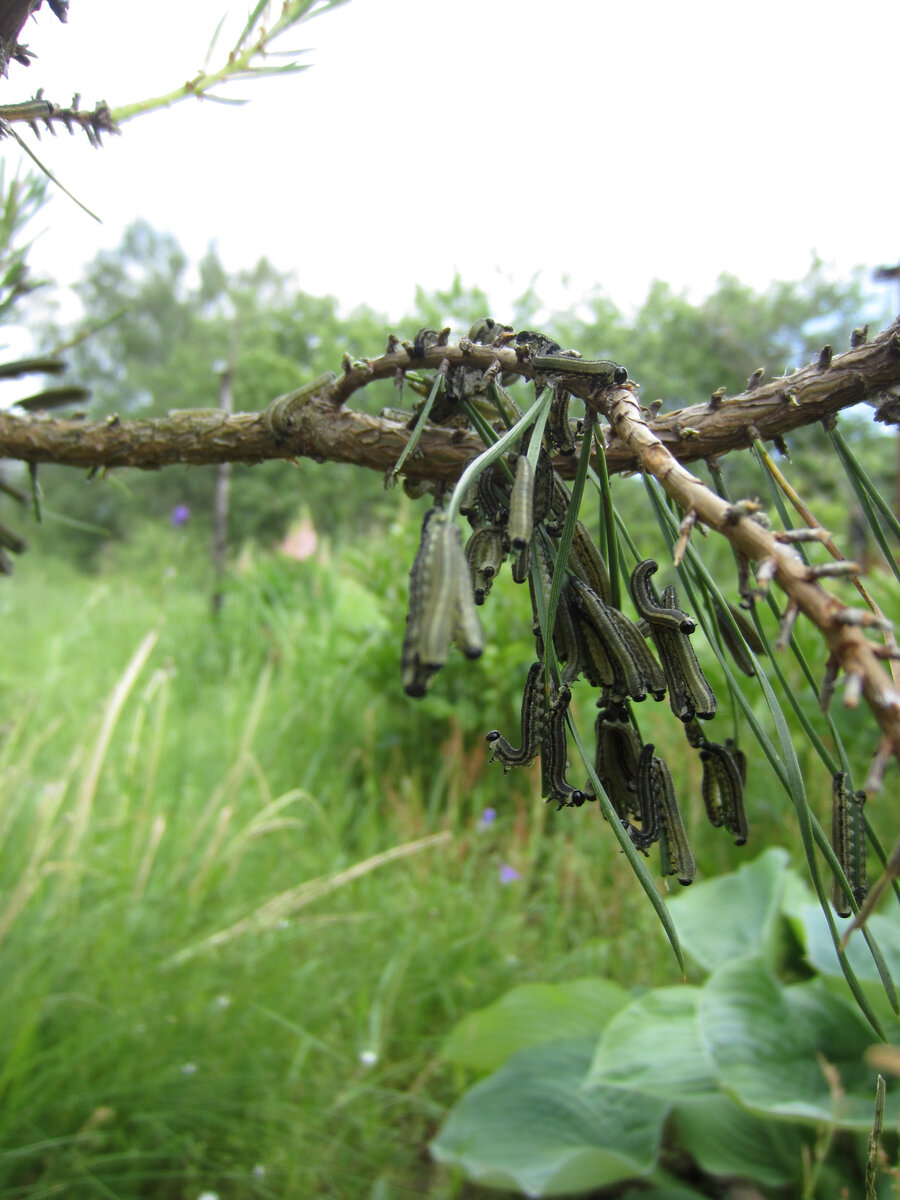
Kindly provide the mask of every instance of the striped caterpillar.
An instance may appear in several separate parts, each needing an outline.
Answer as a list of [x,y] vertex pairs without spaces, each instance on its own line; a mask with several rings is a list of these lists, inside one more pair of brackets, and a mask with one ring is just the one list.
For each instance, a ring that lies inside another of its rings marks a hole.
[[[832,778],[832,847],[850,886],[854,901],[859,905],[867,894],[865,828],[863,816],[865,793],[861,791],[850,792],[847,772],[838,770]],[[835,878],[832,890],[832,901],[838,915],[845,917],[851,915],[852,905],[841,883]]]
[[492,760],[501,761],[505,774],[512,766],[526,766],[531,764],[540,752],[541,739],[545,723],[546,707],[543,664],[539,661],[530,666],[523,694],[520,719],[522,747],[515,749],[496,729],[486,734],[488,742],[492,744]]

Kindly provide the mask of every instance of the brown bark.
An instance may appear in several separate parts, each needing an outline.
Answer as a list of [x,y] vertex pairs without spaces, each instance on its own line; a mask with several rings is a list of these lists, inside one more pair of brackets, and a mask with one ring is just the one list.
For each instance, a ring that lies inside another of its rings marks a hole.
[[[485,368],[497,359],[503,368],[530,377],[533,370],[510,349],[497,350],[464,342],[459,346],[434,347],[418,359],[405,349],[394,349],[377,359],[348,364],[340,377],[308,398],[292,413],[290,434],[279,438],[268,429],[262,412],[225,416],[218,409],[174,411],[164,418],[122,421],[113,416],[102,422],[53,419],[0,412],[0,456],[34,462],[55,462],[76,467],[157,469],[174,463],[207,464],[226,462],[256,463],[270,459],[303,457],[352,464],[384,472],[393,466],[410,436],[405,423],[367,415],[343,406],[348,397],[373,379],[393,377],[397,371],[437,368],[442,361]],[[706,403],[664,414],[650,426],[658,441],[683,464],[749,446],[754,428],[763,439],[783,435],[900,384],[900,324],[896,324],[871,342],[835,357],[826,369],[814,363],[790,375],[772,380],[718,404]],[[428,426],[403,472],[409,476],[453,480],[484,445],[471,433]],[[605,454],[610,473],[636,470],[639,459],[629,444],[614,435]],[[576,394],[590,397],[590,381],[570,381]],[[556,464],[568,476],[574,472],[574,460],[562,460]]]
[[876,653],[876,647],[857,626],[841,623],[848,606],[825,590],[797,553],[789,546],[779,542],[774,534],[721,498],[677,461],[645,422],[633,393],[623,388],[602,405],[618,435],[639,460],[643,469],[657,478],[665,490],[686,511],[692,511],[702,523],[716,530],[749,560],[774,562],[774,579],[795,606],[819,628],[832,655],[848,677],[855,677],[861,682],[862,692],[893,754],[900,759],[900,695]]

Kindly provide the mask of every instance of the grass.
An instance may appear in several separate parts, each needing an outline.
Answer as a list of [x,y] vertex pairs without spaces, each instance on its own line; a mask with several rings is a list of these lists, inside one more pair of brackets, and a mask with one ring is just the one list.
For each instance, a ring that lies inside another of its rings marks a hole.
[[[485,612],[492,643],[477,665],[453,661],[423,703],[402,697],[397,664],[408,564],[418,521],[414,515],[387,532],[385,542],[300,564],[258,555],[234,575],[220,622],[211,621],[202,549],[174,530],[167,545],[153,533],[154,568],[140,546],[93,578],[49,559],[27,556],[0,595],[5,637],[0,775],[0,1198],[77,1197],[331,1197],[476,1196],[430,1162],[426,1146],[460,1087],[438,1056],[442,1039],[459,1018],[519,982],[601,974],[631,987],[676,981],[678,971],[660,928],[595,807],[555,814],[540,802],[538,775],[488,767],[483,733],[515,722],[517,681],[530,659],[526,589],[498,588]],[[711,874],[737,866],[747,854],[702,827],[697,765],[672,722],[654,717],[653,736],[674,767],[701,868]],[[785,815],[763,771],[748,795],[754,853]]]
[[[633,984],[671,976],[673,968],[651,914],[641,904],[601,822],[558,820],[541,804],[534,774],[517,780],[487,766],[482,738],[492,716],[454,716],[453,696],[472,687],[472,669],[457,663],[441,693],[418,707],[402,698],[394,676],[403,586],[368,589],[361,561],[317,565],[261,561],[234,583],[219,628],[209,620],[203,575],[143,572],[86,578],[50,560],[25,559],[2,599],[4,627],[12,632],[3,669],[5,721],[0,749],[0,987],[0,1196],[361,1196],[383,1181],[388,1196],[457,1194],[427,1158],[426,1144],[457,1089],[435,1055],[456,1019],[517,982],[603,972]],[[504,865],[519,876],[504,884]]]

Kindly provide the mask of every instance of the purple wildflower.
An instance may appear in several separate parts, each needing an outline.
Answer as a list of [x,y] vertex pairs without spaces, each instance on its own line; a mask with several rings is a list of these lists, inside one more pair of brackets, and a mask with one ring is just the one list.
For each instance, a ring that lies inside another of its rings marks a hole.
[[171,514],[171,524],[176,528],[181,527],[187,523],[191,516],[190,508],[184,504],[179,504],[174,507]]
[[496,818],[496,810],[492,807],[488,807],[483,810],[479,823],[480,827],[487,827],[493,824]]
[[521,877],[519,872],[513,867],[507,864],[503,864],[500,869],[500,882],[505,885],[513,882],[517,880]]

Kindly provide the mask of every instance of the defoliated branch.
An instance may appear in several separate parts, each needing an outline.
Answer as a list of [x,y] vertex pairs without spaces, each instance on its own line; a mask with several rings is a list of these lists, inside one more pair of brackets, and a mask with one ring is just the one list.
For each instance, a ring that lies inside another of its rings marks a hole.
[[[395,378],[410,370],[436,370],[443,362],[483,369],[498,361],[502,370],[533,378],[533,367],[513,349],[476,345],[464,338],[459,345],[437,345],[416,356],[412,348],[391,337],[386,354],[367,360],[346,359],[337,378],[324,377],[316,390],[306,387],[289,397],[281,397],[264,412],[223,415],[220,410],[176,410],[163,418],[128,420],[110,417],[104,421],[64,420],[0,411],[0,457],[81,467],[157,469],[170,464],[258,463],[270,459],[308,457],[318,461],[344,462],[385,472],[394,466],[410,435],[404,422],[369,415],[344,407],[351,396],[374,379]],[[767,440],[829,416],[860,401],[877,399],[887,389],[900,385],[900,321],[870,342],[763,384],[757,380],[741,395],[662,414],[648,426],[657,440],[676,461],[687,463],[748,447],[755,435]],[[405,475],[454,481],[483,444],[474,433],[427,425],[416,451],[404,464]],[[615,430],[605,453],[610,474],[636,470],[640,462],[634,448]],[[591,379],[573,375],[567,382],[574,394],[590,400]],[[556,464],[563,474],[572,475],[574,459],[561,459]],[[265,417],[277,404],[282,417],[278,427]]]

